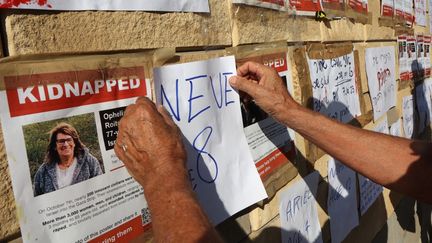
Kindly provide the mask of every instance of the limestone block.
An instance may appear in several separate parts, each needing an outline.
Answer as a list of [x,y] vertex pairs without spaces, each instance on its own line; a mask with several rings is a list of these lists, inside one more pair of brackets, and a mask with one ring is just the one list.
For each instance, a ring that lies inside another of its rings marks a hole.
[[251,233],[248,238],[241,242],[244,243],[258,243],[277,242],[281,242],[281,227],[280,216],[278,215],[270,221],[263,227],[260,229],[256,231]]
[[233,27],[232,26],[233,31],[232,38],[234,47],[241,44],[268,42],[283,40],[290,42],[321,41],[320,27],[320,23],[311,18],[303,17],[297,17],[284,12],[244,5],[233,5],[232,9]]
[[393,28],[388,27],[380,26],[379,22],[379,18],[381,14],[380,12],[381,7],[380,6],[381,1],[369,1],[368,3],[370,11],[372,12],[372,19],[371,24],[368,24],[364,26],[365,30],[365,40],[396,40],[395,32]]
[[321,33],[323,42],[340,41],[363,41],[365,38],[365,32],[364,25],[360,23],[356,23],[346,18],[334,20],[327,22],[322,22],[320,25]]
[[175,54],[179,57],[178,58],[180,63],[184,63],[197,61],[206,60],[219,57],[224,56],[226,53],[224,49],[221,50],[213,50],[205,51],[185,52],[180,52]]
[[17,211],[13,193],[12,188],[8,167],[5,148],[2,131],[0,126],[0,176],[2,180],[0,184],[0,201],[1,205],[0,210],[0,242],[3,239],[19,233],[19,225],[16,212]]
[[231,45],[231,27],[229,5],[228,0],[209,0],[211,14],[183,13],[160,13],[138,12],[108,12],[98,11],[76,12],[54,12],[39,14],[12,14],[6,17],[6,26],[8,49],[10,55],[45,53],[85,52],[142,49],[166,47],[189,47]]

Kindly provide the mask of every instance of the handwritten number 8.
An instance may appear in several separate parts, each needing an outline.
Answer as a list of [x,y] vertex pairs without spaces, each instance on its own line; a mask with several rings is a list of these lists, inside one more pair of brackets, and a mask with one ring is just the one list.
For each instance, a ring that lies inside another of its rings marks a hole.
[[[193,147],[198,153],[196,158],[197,170],[198,175],[201,180],[207,183],[212,183],[217,179],[218,173],[218,166],[217,162],[213,156],[209,153],[204,150],[206,147],[213,131],[212,127],[208,126],[207,126],[197,135],[193,142]],[[211,174],[209,171],[209,179],[204,178],[201,171],[200,166],[200,161],[205,162],[203,156],[206,155],[214,165],[215,171],[214,176],[210,175]],[[204,143],[201,148],[198,148],[196,144],[197,143],[197,139],[207,131],[209,131],[206,139]]]

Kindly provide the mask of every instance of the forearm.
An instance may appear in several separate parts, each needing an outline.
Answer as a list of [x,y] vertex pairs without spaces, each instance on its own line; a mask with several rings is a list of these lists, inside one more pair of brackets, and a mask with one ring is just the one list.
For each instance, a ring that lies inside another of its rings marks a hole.
[[200,206],[190,185],[186,174],[179,174],[179,171],[172,171],[172,173],[167,171],[150,177],[144,184],[144,191],[152,217],[153,230],[156,242],[219,242],[221,241],[217,233],[210,223],[206,215]]
[[407,139],[390,136],[369,131],[344,124],[335,121],[299,106],[288,110],[281,121],[286,125],[292,128],[307,139],[315,144],[333,157],[355,170],[376,182],[394,190],[410,195],[414,196],[425,201],[432,202],[432,195],[429,193],[432,188],[432,165],[431,160],[432,147],[430,143],[418,141],[412,141]]

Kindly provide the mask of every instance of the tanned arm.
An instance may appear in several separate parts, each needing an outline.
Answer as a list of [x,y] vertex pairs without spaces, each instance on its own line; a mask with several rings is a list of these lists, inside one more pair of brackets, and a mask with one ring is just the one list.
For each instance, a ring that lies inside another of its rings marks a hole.
[[139,98],[134,105],[130,105],[126,110],[125,114],[120,123],[115,149],[116,154],[124,163],[131,175],[143,186],[145,196],[151,213],[154,236],[156,242],[221,242],[220,237],[210,223],[206,215],[200,206],[193,192],[187,176],[186,161],[186,153],[181,138],[179,129],[175,124],[166,110],[161,106],[156,108],[153,102],[146,98]]
[[233,87],[250,95],[260,107],[280,122],[293,129],[333,157],[359,173],[388,188],[414,197],[425,202],[432,203],[432,155],[432,144],[428,142],[416,141],[400,138],[365,130],[341,123],[309,110],[296,103],[289,94],[277,73],[272,69],[257,63],[249,62],[238,68],[238,76],[231,78],[230,82]]

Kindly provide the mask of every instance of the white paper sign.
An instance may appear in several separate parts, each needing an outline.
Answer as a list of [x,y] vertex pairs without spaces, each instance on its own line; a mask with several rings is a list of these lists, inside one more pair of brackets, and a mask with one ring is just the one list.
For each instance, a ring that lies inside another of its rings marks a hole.
[[386,47],[367,48],[365,55],[366,68],[369,90],[371,97],[375,122],[383,115],[392,107],[396,106],[396,89],[395,66],[395,51],[393,46],[388,46]]
[[418,118],[418,133],[422,133],[426,127],[430,124],[430,116],[432,107],[431,96],[430,88],[430,84],[431,78],[427,78],[422,84],[417,86],[415,90],[416,99],[416,103],[419,117]]
[[120,0],[72,0],[74,1],[68,0],[0,0],[0,8],[36,9],[51,10],[107,10],[130,11],[137,11],[141,10],[152,11],[177,12],[183,11],[184,12],[209,12],[209,7],[208,0],[159,0],[155,1],[151,0],[130,0],[126,1]]
[[357,205],[356,172],[347,167],[335,159],[331,158],[328,163],[328,171],[329,189],[327,205],[328,205],[328,211],[330,218],[331,239],[333,243],[337,243],[342,242],[352,229],[359,224],[359,219]]
[[287,3],[285,3],[285,0],[232,0],[233,3],[238,4],[243,4],[256,6],[260,7],[273,9],[282,11],[286,10],[286,7]]
[[409,80],[409,73],[411,69],[408,66],[408,54],[407,41],[407,37],[404,35],[400,35],[402,36],[398,36],[397,40],[398,46],[398,51],[399,67],[400,79],[403,80]]
[[415,14],[415,20],[416,24],[422,26],[426,26],[426,0],[414,0]]
[[314,172],[296,183],[296,184],[289,188],[281,194],[280,213],[282,236],[282,242],[307,242],[322,243],[322,238],[320,225],[319,223],[315,196],[316,196],[319,180],[319,172]]
[[402,103],[403,123],[404,133],[406,138],[412,138],[414,129],[414,106],[413,97],[414,96],[411,95],[403,97]]
[[398,119],[395,123],[391,124],[389,129],[390,135],[396,136],[399,137],[404,137],[402,136],[401,123],[402,125],[401,119]]
[[[375,183],[369,179],[365,177],[360,174],[358,174],[359,183],[360,197],[360,211],[362,216],[368,209],[376,200],[383,191],[383,187],[382,186]],[[385,119],[376,125],[376,126],[373,130],[380,133],[389,134],[389,131],[387,117],[385,117]]]
[[432,9],[431,11],[432,7],[432,0],[429,0],[429,6],[428,4],[429,8],[429,12],[428,10],[429,14],[429,26],[430,32],[428,33],[432,33]]
[[382,0],[381,3],[381,15],[384,16],[393,17],[394,15],[394,1],[392,0]]
[[356,116],[361,114],[359,102],[359,97],[356,84],[354,55],[351,52],[350,54],[331,59],[308,59],[309,69],[313,92],[314,104],[313,103],[314,110],[329,117],[340,121],[346,123],[350,121]]
[[239,98],[238,94],[229,85],[228,79],[237,72],[234,57],[230,56],[203,61],[172,65],[154,69],[155,89],[158,104],[163,104],[170,113],[184,135],[184,140],[188,154],[188,164],[190,180],[199,200],[213,223],[217,224],[241,210],[267,197],[266,193],[253,161],[243,130]]

